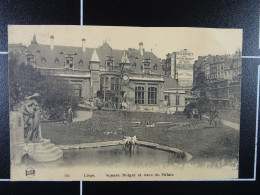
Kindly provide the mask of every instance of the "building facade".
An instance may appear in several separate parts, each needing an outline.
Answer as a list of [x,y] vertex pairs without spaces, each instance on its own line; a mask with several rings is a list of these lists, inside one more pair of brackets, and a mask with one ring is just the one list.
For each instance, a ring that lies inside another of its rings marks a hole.
[[188,49],[184,49],[176,52],[170,53],[169,52],[166,56],[165,64],[164,69],[166,75],[170,75],[172,78],[177,79],[178,79],[179,83],[180,86],[186,88],[191,88],[193,83],[193,68],[194,60],[193,53],[187,50]]
[[208,87],[208,96],[215,105],[219,107],[233,108],[236,110],[240,110],[241,94],[241,77],[242,63],[241,52],[237,51],[234,55],[224,55],[220,56],[218,55],[214,56],[210,55],[206,56],[199,56],[195,62],[193,67],[194,71],[194,85],[196,84],[196,80],[197,76],[200,72],[204,72],[207,79]]
[[[75,94],[81,102],[91,102],[98,98],[104,107],[113,108],[123,107],[125,109],[132,111],[165,112],[170,110],[173,114],[176,110],[181,111],[185,108],[185,94],[173,77],[165,75],[163,70],[162,61],[151,52],[146,51],[143,47],[143,42],[139,43],[139,49],[131,48],[127,50],[120,50],[112,49],[110,45],[105,41],[99,48],[90,48],[86,47],[86,39],[82,39],[82,47],[74,47],[54,45],[54,36],[50,36],[50,45],[46,45],[38,43],[35,34],[30,44],[25,50],[23,55],[24,63],[31,65],[39,70],[44,74],[50,74],[65,79],[73,86]],[[15,47],[9,49],[11,53]]]

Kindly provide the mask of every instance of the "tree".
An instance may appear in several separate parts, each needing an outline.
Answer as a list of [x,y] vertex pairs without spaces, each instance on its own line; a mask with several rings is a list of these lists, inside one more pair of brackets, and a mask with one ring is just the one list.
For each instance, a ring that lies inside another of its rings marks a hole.
[[14,107],[17,106],[29,96],[35,93],[41,94],[37,100],[41,108],[47,112],[49,119],[60,119],[62,116],[64,111],[66,111],[70,108],[75,109],[78,103],[72,87],[67,80],[60,79],[55,76],[48,75],[43,75],[38,69],[24,63],[18,63],[20,56],[16,56],[12,54],[9,57],[9,77],[10,99],[10,106],[11,110],[14,110]]
[[197,95],[197,107],[199,114],[199,118],[202,119],[202,114],[206,113],[210,111],[210,107],[211,107],[209,99],[207,96],[208,84],[207,79],[204,72],[201,71],[201,73],[200,71],[195,79],[196,79],[195,85],[192,89],[192,91],[195,91]]

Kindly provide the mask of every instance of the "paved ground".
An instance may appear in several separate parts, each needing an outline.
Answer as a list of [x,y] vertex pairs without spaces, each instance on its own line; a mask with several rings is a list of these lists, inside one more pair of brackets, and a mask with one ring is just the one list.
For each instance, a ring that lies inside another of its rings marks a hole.
[[[233,122],[225,120],[222,119],[222,121],[224,125],[236,130],[240,130],[240,124],[238,123]],[[209,116],[206,116],[204,115],[205,118],[209,119]]]
[[73,122],[76,122],[83,121],[87,120],[91,118],[93,114],[93,111],[76,111],[76,116],[77,117],[73,118]]

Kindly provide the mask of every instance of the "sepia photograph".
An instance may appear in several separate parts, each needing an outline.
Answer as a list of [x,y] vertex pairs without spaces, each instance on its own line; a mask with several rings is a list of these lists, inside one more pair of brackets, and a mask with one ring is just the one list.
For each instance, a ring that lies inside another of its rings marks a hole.
[[8,25],[9,100],[10,106],[10,150],[11,180],[16,181],[32,180],[105,181],[151,181],[238,179],[239,156],[242,52],[242,29],[163,27],[80,26],[32,25]]

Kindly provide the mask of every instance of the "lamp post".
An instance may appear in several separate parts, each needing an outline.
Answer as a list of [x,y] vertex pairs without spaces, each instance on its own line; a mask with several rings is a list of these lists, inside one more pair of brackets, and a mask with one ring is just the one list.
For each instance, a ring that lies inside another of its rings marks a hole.
[[177,86],[176,99],[176,112],[178,112],[179,99],[178,98],[178,71],[176,71],[176,76]]

